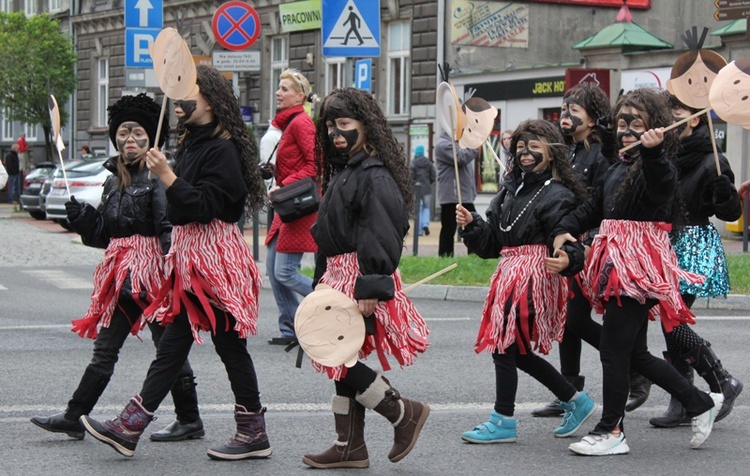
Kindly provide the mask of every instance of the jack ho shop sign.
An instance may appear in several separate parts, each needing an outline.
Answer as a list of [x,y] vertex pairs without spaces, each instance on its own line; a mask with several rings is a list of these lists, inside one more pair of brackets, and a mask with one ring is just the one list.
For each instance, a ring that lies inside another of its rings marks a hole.
[[538,97],[562,97],[565,91],[565,76],[556,76],[550,77],[526,79],[470,84],[465,85],[466,89],[472,88],[476,89],[475,96],[480,97],[488,101],[496,101],[516,99],[524,99]]
[[321,29],[322,25],[321,0],[307,0],[291,3],[287,3],[279,5],[279,16],[282,32],[302,31],[309,30]]

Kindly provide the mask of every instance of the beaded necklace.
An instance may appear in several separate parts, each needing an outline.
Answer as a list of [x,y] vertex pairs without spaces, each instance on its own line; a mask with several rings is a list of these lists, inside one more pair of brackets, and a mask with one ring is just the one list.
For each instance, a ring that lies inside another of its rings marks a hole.
[[503,232],[509,232],[518,221],[524,214],[530,205],[537,197],[541,193],[543,189],[551,183],[551,179],[547,179],[543,185],[527,203],[521,211],[516,217],[510,225],[506,227],[500,226],[499,229]]

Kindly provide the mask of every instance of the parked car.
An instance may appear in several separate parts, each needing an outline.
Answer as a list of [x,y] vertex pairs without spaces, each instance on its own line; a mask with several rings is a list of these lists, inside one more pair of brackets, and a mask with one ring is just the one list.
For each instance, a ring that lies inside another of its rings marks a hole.
[[[106,179],[112,173],[102,166],[107,159],[97,159],[93,160],[78,161],[67,165],[65,169],[71,194],[77,201],[90,204],[95,207],[99,205],[103,189],[102,187]],[[57,170],[51,184],[50,190],[46,197],[45,209],[46,217],[69,229],[66,212],[64,205],[69,199],[64,177],[61,170]]]
[[50,162],[43,162],[35,165],[35,169],[26,176],[23,185],[20,200],[22,208],[30,214],[30,216],[38,220],[44,220],[46,216],[40,195],[45,181],[53,176],[56,167],[54,163]]

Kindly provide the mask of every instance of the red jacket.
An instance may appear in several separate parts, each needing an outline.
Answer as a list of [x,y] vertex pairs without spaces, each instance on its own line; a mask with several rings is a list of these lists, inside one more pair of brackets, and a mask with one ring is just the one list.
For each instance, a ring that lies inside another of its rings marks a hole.
[[[277,185],[284,186],[306,177],[317,177],[314,155],[315,127],[311,119],[305,112],[301,105],[279,111],[272,122],[274,126],[283,131],[276,153],[275,179]],[[274,215],[274,219],[266,238],[266,246],[278,233],[278,240],[276,244],[276,250],[284,253],[317,252],[317,246],[311,234],[310,229],[317,217],[317,212],[290,223],[283,223],[278,215]]]

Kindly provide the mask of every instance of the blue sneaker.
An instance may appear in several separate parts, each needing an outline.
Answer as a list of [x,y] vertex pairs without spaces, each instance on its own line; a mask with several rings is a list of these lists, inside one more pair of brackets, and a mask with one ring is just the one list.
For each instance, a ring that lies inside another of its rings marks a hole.
[[582,424],[594,413],[597,407],[596,403],[584,392],[580,392],[578,397],[574,398],[569,402],[561,402],[560,405],[565,411],[561,425],[554,430],[554,436],[560,438],[569,436],[579,429]]
[[518,421],[514,418],[507,418],[493,411],[488,422],[476,426],[473,430],[462,433],[462,439],[470,443],[484,444],[505,443],[515,442],[517,437],[516,430]]

